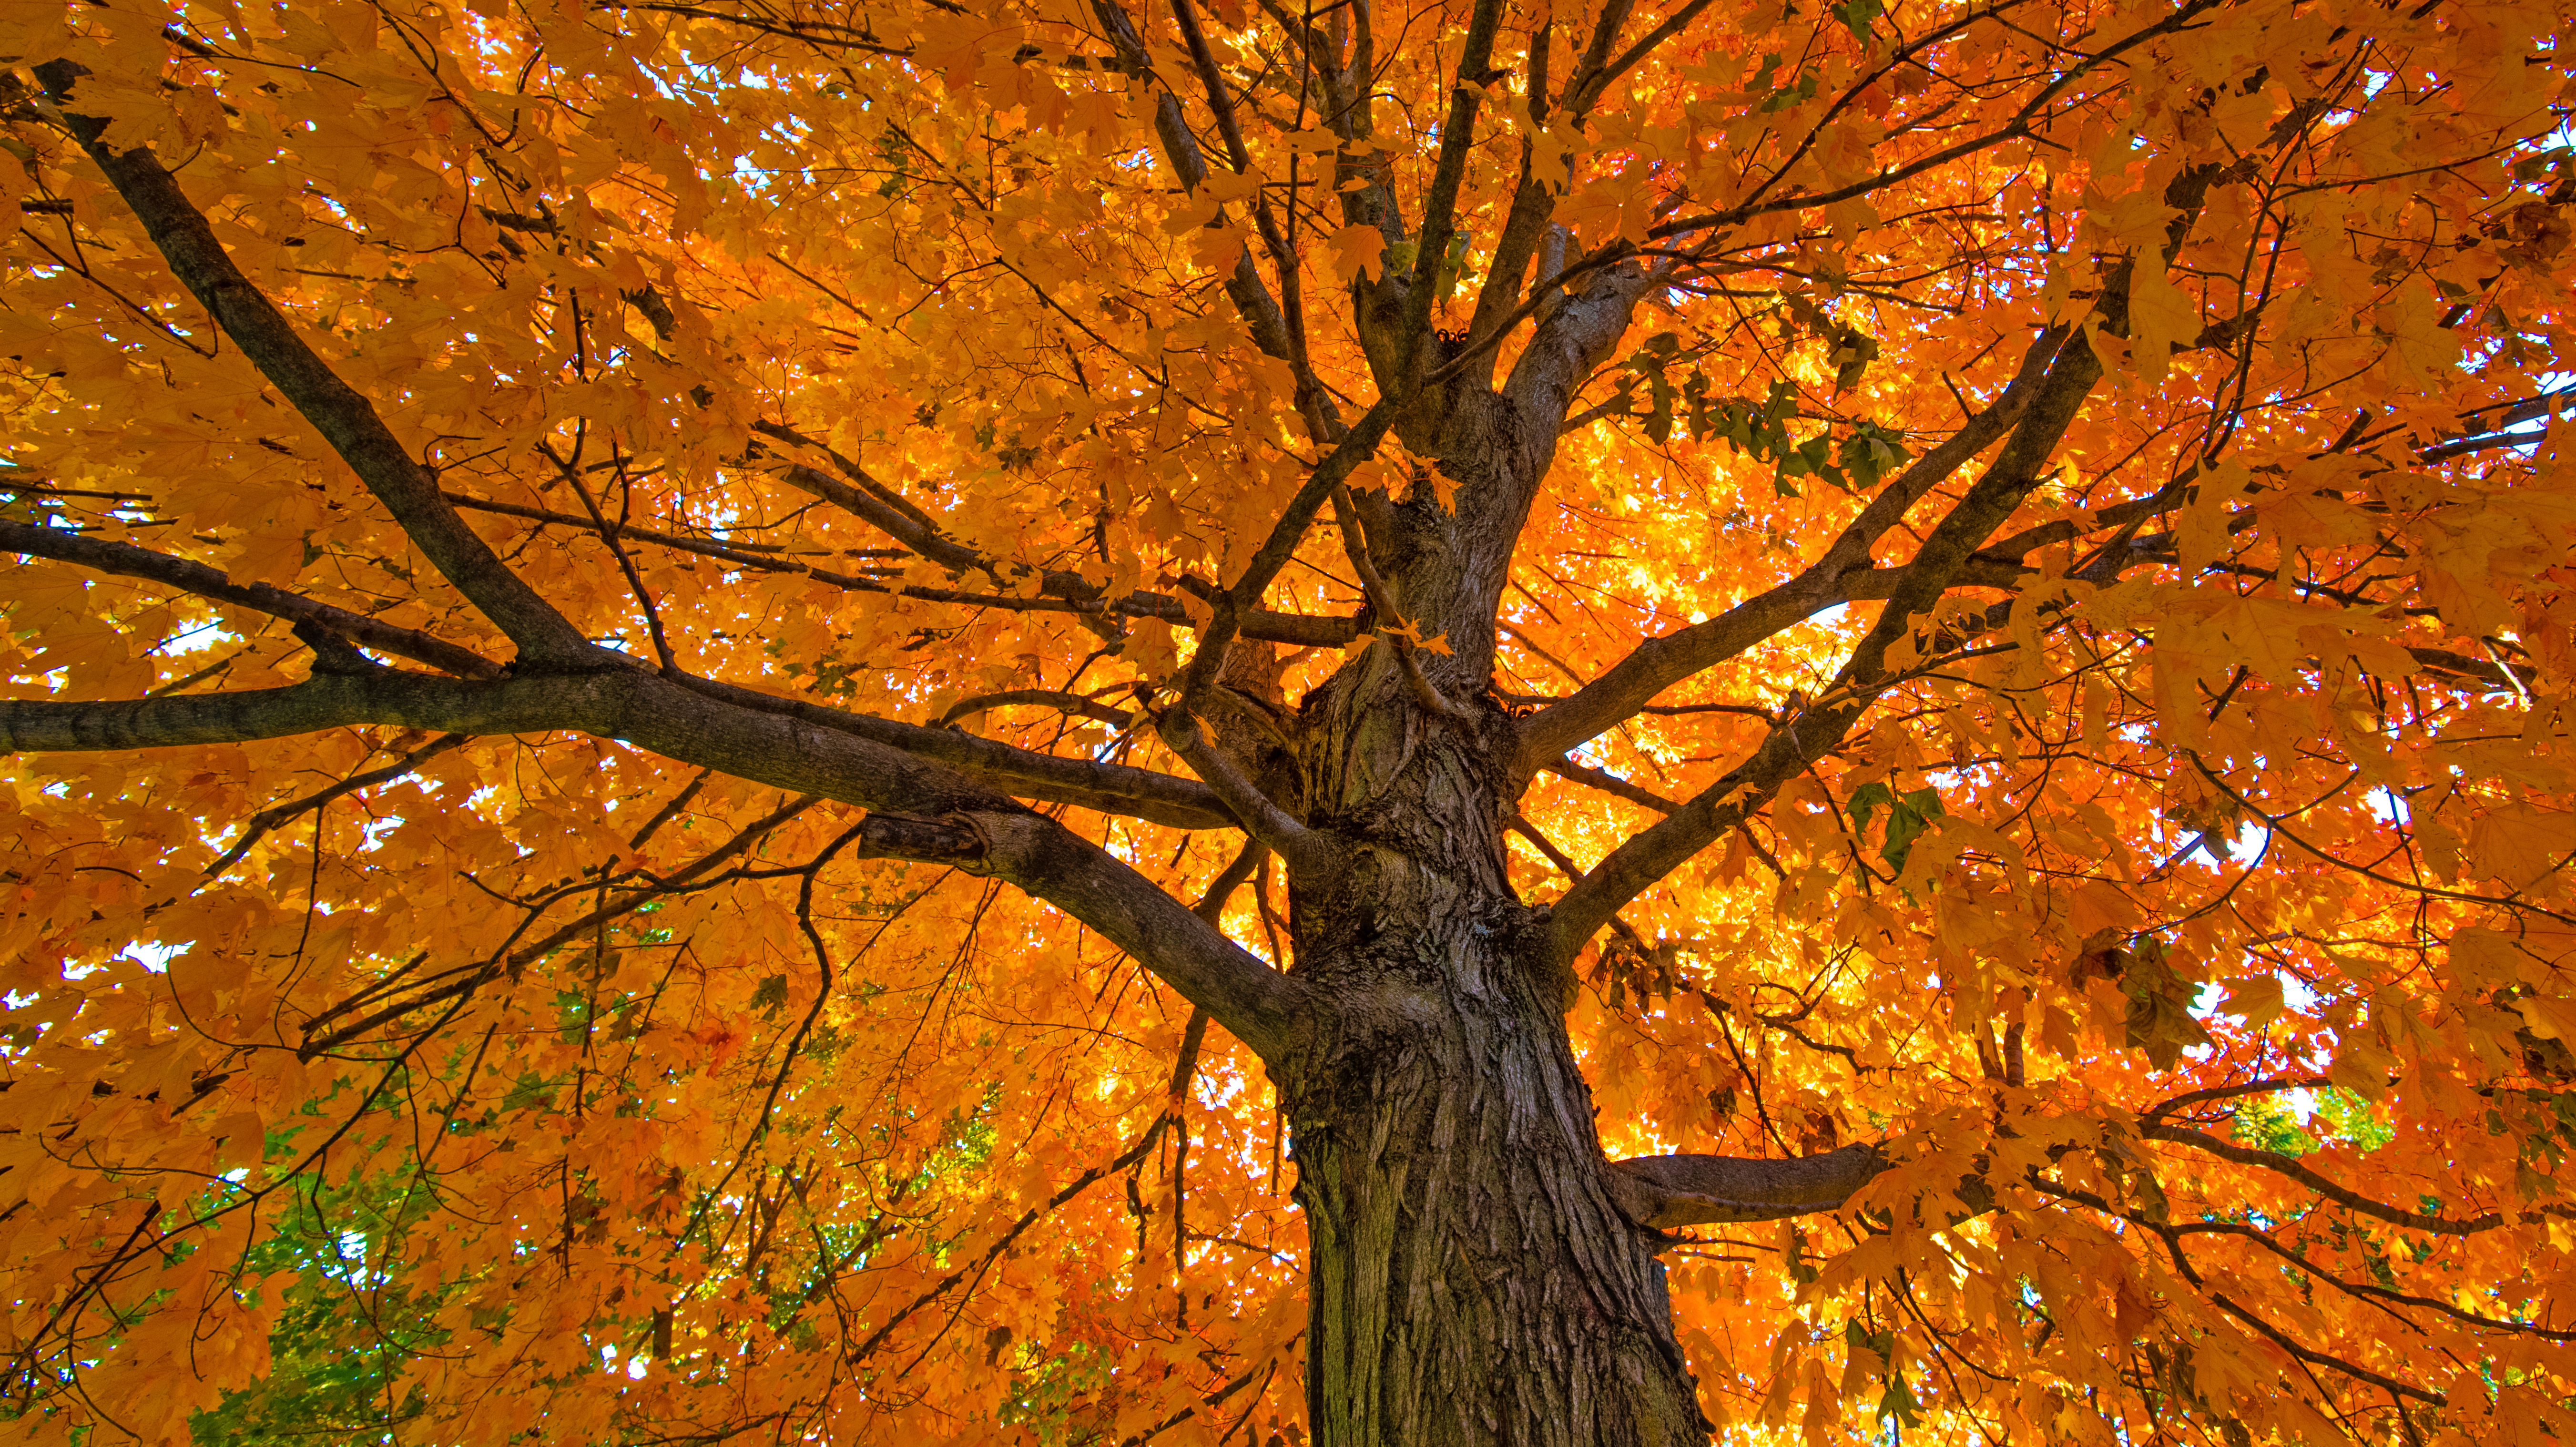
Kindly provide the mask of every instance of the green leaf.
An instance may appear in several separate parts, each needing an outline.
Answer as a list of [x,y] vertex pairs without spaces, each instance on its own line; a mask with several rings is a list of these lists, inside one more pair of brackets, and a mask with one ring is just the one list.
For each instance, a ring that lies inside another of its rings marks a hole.
[[1889,1385],[1878,1406],[1878,1415],[1881,1420],[1893,1418],[1900,1429],[1921,1427],[1920,1404],[1912,1392],[1909,1384],[1901,1374],[1890,1372]]
[[1792,1222],[1789,1230],[1784,1265],[1793,1281],[1801,1285],[1810,1285],[1821,1278],[1821,1270],[1806,1254],[1806,1238],[1802,1229]]
[[412,1163],[385,1174],[332,1182],[316,1181],[279,1197],[283,1206],[242,1262],[279,1307],[270,1336],[271,1359],[264,1377],[190,1417],[189,1437],[201,1447],[258,1447],[395,1440],[404,1423],[420,1417],[428,1406],[422,1389],[397,1390],[408,1362],[450,1340],[435,1315],[458,1287],[420,1280],[409,1268],[411,1234],[421,1226],[439,1192],[436,1178]]
[[1665,372],[1658,370],[1649,374],[1650,406],[1644,426],[1647,436],[1658,445],[1668,442],[1673,429],[1676,389]]
[[1881,0],[1848,0],[1848,3],[1829,7],[1830,13],[1848,29],[1857,40],[1868,41],[1871,23],[1885,11]]
[[1889,810],[1880,857],[1901,873],[1913,844],[1928,827],[1931,820],[1942,815],[1944,808],[1938,790],[1930,787],[1898,793],[1882,781],[1862,785],[1853,792],[1846,804],[1856,832],[1864,832],[1881,806]]
[[551,1107],[557,1082],[533,1073],[527,1073],[520,1076],[499,1104],[498,1110],[504,1114]]
[[1855,485],[1862,490],[1872,488],[1888,474],[1908,460],[1908,453],[1902,445],[1900,434],[1865,418],[1854,424],[1837,451],[1837,463],[1855,479]]
[[1944,810],[1937,790],[1928,787],[1895,796],[1880,856],[1900,873],[1904,869],[1912,844]]
[[1846,806],[1853,820],[1855,829],[1865,830],[1876,809],[1883,805],[1893,806],[1896,795],[1885,782],[1871,782],[1861,786],[1851,794]]
[[1865,1330],[1861,1321],[1854,1317],[1846,1321],[1844,1332],[1847,1350],[1855,1352],[1867,1351],[1887,1360],[1892,1358],[1894,1345],[1893,1332],[1876,1333]]
[[1818,89],[1818,76],[1814,71],[1801,74],[1794,82],[1774,90],[1756,109],[1763,113],[1775,113],[1812,98]]
[[1446,303],[1452,296],[1464,269],[1470,238],[1464,229],[1453,234],[1444,252],[1436,273],[1435,296],[1439,302]]

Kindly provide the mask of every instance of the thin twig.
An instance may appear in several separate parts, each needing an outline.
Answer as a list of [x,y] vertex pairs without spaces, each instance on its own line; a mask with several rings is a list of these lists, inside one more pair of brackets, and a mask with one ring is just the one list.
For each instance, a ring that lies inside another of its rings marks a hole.
[[407,774],[431,758],[464,744],[469,736],[453,733],[442,736],[385,766],[347,778],[306,797],[262,811],[253,817],[240,838],[203,871],[209,878],[220,875],[243,856],[265,833],[305,812],[323,807],[333,800]]

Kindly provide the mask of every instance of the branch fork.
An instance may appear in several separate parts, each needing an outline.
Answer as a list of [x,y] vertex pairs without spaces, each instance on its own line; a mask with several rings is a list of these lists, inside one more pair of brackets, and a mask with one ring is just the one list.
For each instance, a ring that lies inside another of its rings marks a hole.
[[1247,832],[1286,861],[1293,873],[1312,875],[1329,871],[1338,862],[1339,851],[1320,833],[1308,827],[1264,794],[1205,734],[1196,719],[1180,708],[1173,708],[1158,718],[1158,729],[1166,744],[1181,757],[1235,815]]

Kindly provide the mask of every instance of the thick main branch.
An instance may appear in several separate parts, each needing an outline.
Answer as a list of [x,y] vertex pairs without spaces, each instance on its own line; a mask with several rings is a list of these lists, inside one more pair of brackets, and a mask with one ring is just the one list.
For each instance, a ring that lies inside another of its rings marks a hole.
[[797,718],[723,702],[637,668],[605,672],[465,682],[389,670],[323,675],[287,688],[116,702],[0,701],[0,750],[90,752],[258,740],[371,723],[473,735],[575,731],[619,739],[662,756],[796,793],[834,798],[872,810],[932,821],[975,840],[971,857],[946,861],[1004,880],[1080,919],[1132,955],[1269,1060],[1287,1048],[1304,1007],[1305,988],[1242,949],[1125,864],[1042,814],[894,747]]
[[[149,148],[118,149],[103,142],[107,120],[67,114],[65,127],[110,181],[175,274],[259,371],[328,442],[434,566],[537,664],[594,667],[598,650],[507,566],[440,496],[435,474],[395,437],[366,397],[346,383],[230,258],[201,212]],[[67,103],[83,68],[57,60],[37,69],[55,103]]]

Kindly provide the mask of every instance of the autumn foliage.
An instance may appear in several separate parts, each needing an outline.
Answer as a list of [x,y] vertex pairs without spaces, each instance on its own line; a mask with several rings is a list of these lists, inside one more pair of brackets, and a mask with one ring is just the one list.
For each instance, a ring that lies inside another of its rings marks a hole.
[[[1456,1077],[1457,1100],[1544,1099],[1609,1161],[1577,1194],[1669,1276],[1669,1371],[1698,1405],[1652,1441],[2512,1445],[2576,1437],[2576,481],[2555,416],[2574,366],[2570,34],[2559,7],[2522,0],[1807,1],[1245,0],[528,0],[115,4],[0,14],[0,409],[0,1428],[21,1441],[1347,1443],[1368,1390],[1421,1441],[1495,1441],[1543,1365],[1506,1351],[1483,1379],[1363,1388],[1341,1363],[1480,1310],[1591,1319],[1463,1246],[1432,1300],[1347,1286],[1310,1314],[1320,1160],[1360,1181],[1365,1098],[1403,1052],[1350,1023],[1544,997],[1591,1093]],[[1347,964],[1436,923],[1532,970],[1501,984],[1427,943],[1412,974]],[[1505,894],[1376,888],[1444,845],[1493,860]],[[1432,1220],[1447,1165],[1412,1156],[1404,1209]],[[1642,1434],[1606,1407],[1547,1441]]]

